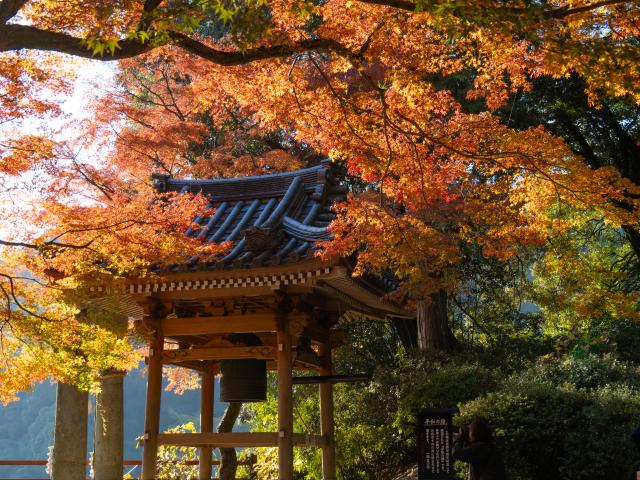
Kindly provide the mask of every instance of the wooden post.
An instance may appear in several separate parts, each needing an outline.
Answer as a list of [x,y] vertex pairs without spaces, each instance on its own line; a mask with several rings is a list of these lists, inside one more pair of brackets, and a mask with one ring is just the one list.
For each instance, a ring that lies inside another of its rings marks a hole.
[[[323,480],[336,480],[335,447],[334,418],[333,385],[329,382],[319,384],[320,408],[321,434],[327,438],[326,444],[322,446],[322,464]],[[323,363],[323,367],[320,372],[320,375],[332,375],[331,347],[327,344],[322,344],[319,349],[319,353]]]
[[142,480],[152,480],[156,478],[156,470],[158,443],[157,438],[159,431],[159,427],[162,381],[162,356],[164,341],[164,337],[158,320],[155,320],[151,326],[155,329],[152,340],[149,343],[148,377],[146,403],[145,426],[143,449]]
[[277,357],[278,392],[278,421],[279,475],[279,480],[292,480],[293,476],[293,411],[292,378],[292,342],[289,323],[286,310],[278,310],[278,321],[277,342],[278,346]]
[[75,386],[57,382],[53,457],[52,462],[52,480],[85,480],[87,467],[87,431],[88,409],[88,393],[78,390]]
[[[214,416],[214,399],[215,379],[214,362],[207,362],[206,368],[201,374],[201,401],[200,432],[207,433],[213,432]],[[212,448],[209,446],[200,447],[199,468],[199,480],[210,480],[212,475]]]
[[94,438],[94,463],[93,467],[95,480],[121,480],[123,464],[123,431],[124,427],[123,410],[123,389],[124,371],[108,371],[103,374],[101,380],[101,390],[96,396],[96,404]]

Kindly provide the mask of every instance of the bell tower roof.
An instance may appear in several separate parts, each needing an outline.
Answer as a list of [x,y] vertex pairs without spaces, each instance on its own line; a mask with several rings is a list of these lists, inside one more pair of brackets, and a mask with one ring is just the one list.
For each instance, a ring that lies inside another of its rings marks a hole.
[[336,181],[328,161],[318,165],[310,168],[288,172],[238,178],[220,179],[179,179],[163,175],[154,175],[154,186],[159,192],[200,193],[206,196],[213,211],[210,216],[197,216],[195,222],[196,226],[185,232],[188,236],[210,242],[229,242],[233,245],[227,254],[193,262],[185,266],[175,267],[176,270],[208,270],[250,268],[289,263],[312,257],[318,243],[332,238],[328,226],[335,215],[331,209],[334,202],[344,200],[347,189]]

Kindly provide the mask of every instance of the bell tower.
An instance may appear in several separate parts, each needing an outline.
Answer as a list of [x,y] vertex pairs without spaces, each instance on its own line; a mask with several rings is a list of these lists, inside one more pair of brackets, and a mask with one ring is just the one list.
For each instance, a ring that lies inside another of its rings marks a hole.
[[[117,294],[124,310],[138,311],[136,327],[148,342],[148,373],[142,479],[149,480],[156,477],[158,447],[162,445],[195,446],[200,450],[200,479],[210,479],[212,472],[212,448],[278,447],[280,480],[293,480],[293,449],[297,446],[322,448],[323,480],[335,480],[335,442],[333,412],[333,382],[332,350],[341,345],[344,332],[334,327],[340,317],[382,319],[388,316],[407,317],[412,316],[397,305],[383,300],[384,286],[372,279],[352,277],[349,261],[339,258],[322,258],[316,255],[321,242],[331,239],[330,222],[334,218],[333,203],[344,200],[347,189],[336,181],[327,162],[315,167],[286,173],[241,178],[210,180],[176,179],[166,176],[156,178],[155,186],[160,191],[201,193],[209,199],[212,215],[197,217],[186,235],[208,242],[225,243],[229,248],[224,254],[158,269],[153,276],[128,281]],[[202,380],[201,433],[168,433],[159,432],[163,365],[171,365],[198,371]],[[278,431],[213,433],[213,392],[215,375],[220,375],[221,399],[228,402],[257,402],[266,400],[267,374],[271,370],[277,377]],[[319,432],[295,432],[293,421],[293,387],[301,382],[319,384],[321,428]],[[295,371],[313,371],[316,375],[295,378]]]

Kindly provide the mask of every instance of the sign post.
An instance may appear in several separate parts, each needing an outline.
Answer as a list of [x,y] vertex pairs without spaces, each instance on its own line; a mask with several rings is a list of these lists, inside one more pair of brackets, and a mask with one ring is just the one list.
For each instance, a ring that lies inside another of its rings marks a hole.
[[454,476],[453,461],[451,453],[452,449],[453,435],[452,418],[455,408],[443,408],[441,409],[421,409],[417,411],[418,443],[418,480],[452,480]]

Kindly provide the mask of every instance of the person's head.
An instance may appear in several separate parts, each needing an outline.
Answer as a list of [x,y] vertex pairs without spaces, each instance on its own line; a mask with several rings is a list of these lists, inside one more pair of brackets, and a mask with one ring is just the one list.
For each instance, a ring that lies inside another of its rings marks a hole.
[[492,430],[488,422],[483,418],[476,418],[469,426],[469,440],[471,443],[480,442],[485,442],[489,443],[493,441],[492,434]]

